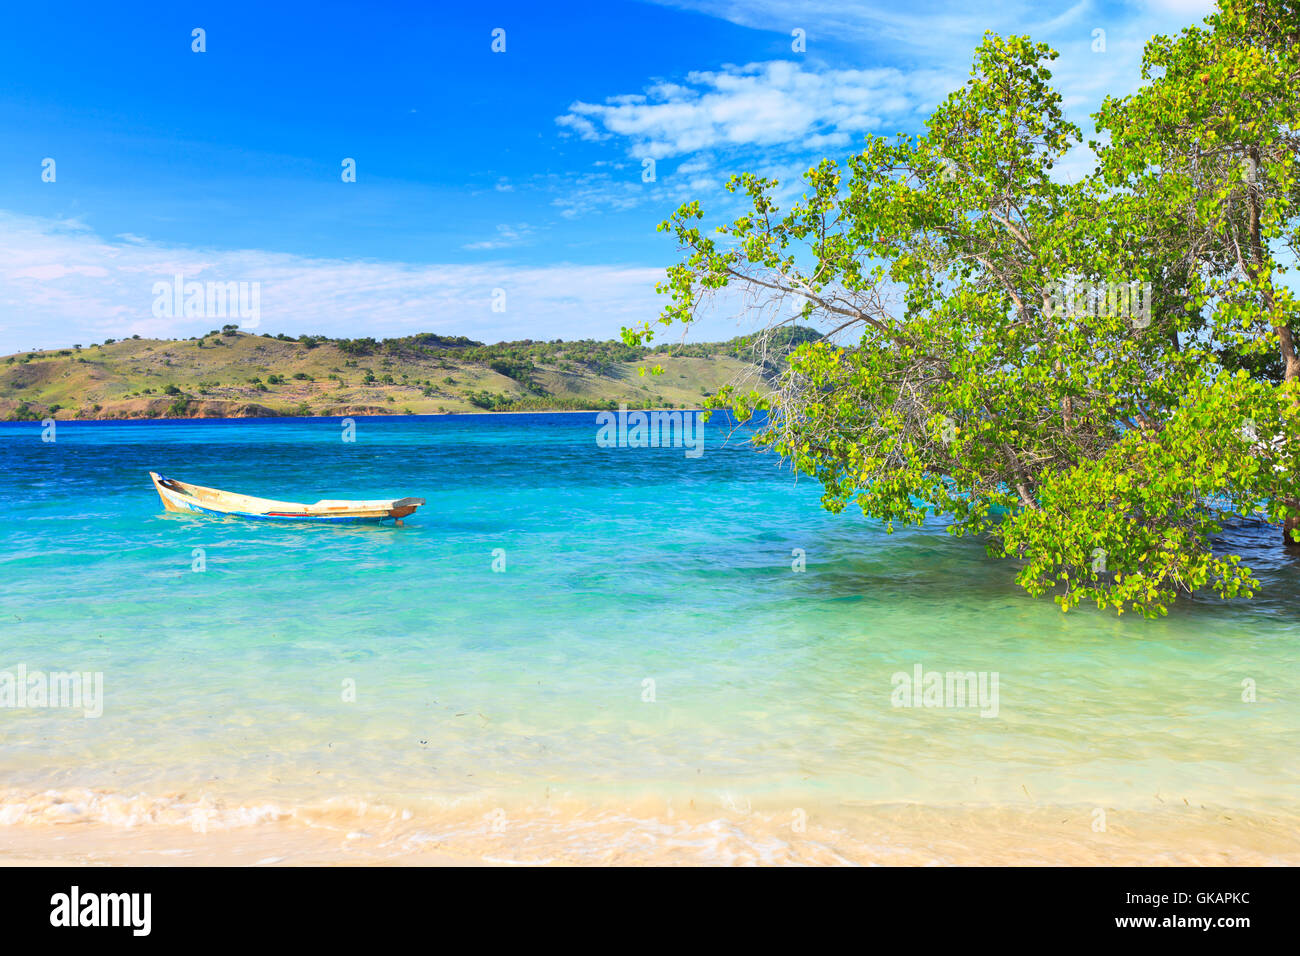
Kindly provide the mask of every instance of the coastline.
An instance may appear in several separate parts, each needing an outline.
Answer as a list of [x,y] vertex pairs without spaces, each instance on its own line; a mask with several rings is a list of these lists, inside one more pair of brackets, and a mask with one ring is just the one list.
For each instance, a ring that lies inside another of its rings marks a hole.
[[265,805],[232,807],[205,812],[138,797],[121,799],[138,812],[112,822],[57,809],[72,793],[50,798],[49,813],[0,826],[0,866],[71,865],[249,866],[380,865],[553,866],[618,865],[1281,866],[1300,865],[1300,839],[1293,821],[1238,810],[1191,807],[1112,812],[1103,831],[1093,830],[1094,808],[1076,806],[980,807],[893,804],[808,806],[802,829],[794,821],[805,811],[741,806],[665,806],[649,798],[622,805],[571,798],[493,808],[471,800],[428,812],[366,802],[327,802],[313,808],[273,809]]
[[[689,408],[751,370],[739,356],[739,342],[683,347],[691,354],[634,349],[616,342],[524,342],[456,348],[430,346],[410,339],[357,344],[309,336],[296,340],[231,331],[178,340],[134,339],[0,356],[0,418],[5,421],[316,417],[614,410],[621,403],[640,408]],[[661,374],[644,376],[649,361]]]
[[[502,417],[548,415],[592,415],[618,410],[605,408],[585,409],[539,409],[516,411],[481,409],[444,412],[427,412],[410,414],[396,412],[372,414],[353,413],[320,415],[290,415],[216,416],[194,415],[148,418],[131,416],[83,418],[53,416],[57,422],[126,422],[155,423],[175,421],[222,421],[235,422],[257,419],[267,421],[301,421],[350,418],[385,419],[420,418],[444,418],[474,416]],[[628,406],[628,411],[699,413],[706,411],[702,407],[676,408],[667,406],[635,407]],[[0,423],[14,425],[29,424],[39,426],[40,421],[7,420]]]

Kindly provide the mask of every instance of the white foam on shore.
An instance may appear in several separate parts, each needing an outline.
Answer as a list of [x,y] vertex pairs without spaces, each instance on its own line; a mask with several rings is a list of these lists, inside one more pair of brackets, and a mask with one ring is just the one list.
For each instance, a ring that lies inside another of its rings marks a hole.
[[789,808],[755,810],[724,794],[698,807],[648,798],[620,803],[563,797],[536,804],[463,799],[400,807],[370,800],[330,798],[311,805],[285,806],[268,802],[235,803],[207,796],[124,794],[99,789],[0,793],[0,860],[147,862],[152,857],[190,864],[216,862],[252,865],[355,863],[483,863],[501,865],[798,865],[1108,864],[1135,863],[1270,865],[1300,863],[1300,841],[1293,821],[1219,810],[1183,809],[1114,814],[1107,832],[1093,832],[1088,807],[997,808],[899,805],[807,807],[806,820],[796,829]]

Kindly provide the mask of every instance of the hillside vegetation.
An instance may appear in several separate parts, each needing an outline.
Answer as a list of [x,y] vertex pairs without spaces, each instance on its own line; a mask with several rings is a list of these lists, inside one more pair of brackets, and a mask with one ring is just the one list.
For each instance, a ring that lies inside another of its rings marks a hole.
[[[22,353],[0,359],[0,419],[6,420],[362,415],[617,408],[621,402],[633,407],[695,407],[753,365],[752,350],[746,340],[651,349],[609,341],[484,343],[429,334],[387,340],[250,335],[231,326],[188,340],[128,339],[83,347]],[[648,366],[662,366],[662,375],[641,375]]]

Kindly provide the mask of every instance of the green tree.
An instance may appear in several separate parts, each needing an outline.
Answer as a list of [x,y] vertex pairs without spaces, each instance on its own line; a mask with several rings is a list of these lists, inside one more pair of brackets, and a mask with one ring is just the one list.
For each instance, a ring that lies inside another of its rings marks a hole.
[[1288,476],[1295,386],[1244,391],[1235,372],[1278,386],[1300,380],[1300,361],[1295,342],[1298,307],[1293,294],[1279,281],[1286,271],[1281,259],[1286,250],[1296,258],[1298,224],[1297,159],[1300,149],[1300,4],[1275,0],[1225,0],[1203,27],[1188,28],[1176,40],[1158,36],[1148,45],[1143,64],[1144,87],[1133,96],[1104,103],[1097,126],[1109,136],[1100,171],[1109,190],[1108,217],[1131,239],[1114,254],[1153,262],[1163,274],[1170,298],[1187,313],[1172,323],[1187,358],[1203,373],[1224,373],[1206,402],[1218,402],[1222,425],[1242,428],[1255,436],[1247,456],[1262,469],[1253,493],[1272,502],[1273,517],[1284,520],[1288,543],[1300,542],[1300,504]]
[[[824,327],[825,337],[795,347],[770,396],[729,386],[708,403],[747,416],[759,408],[771,412],[756,438],[823,484],[823,505],[836,513],[852,503],[890,527],[942,514],[954,535],[980,534],[993,554],[1018,561],[1018,581],[1032,594],[1053,593],[1064,610],[1085,599],[1120,610],[1162,615],[1179,592],[1208,587],[1225,598],[1249,593],[1256,583],[1236,555],[1216,554],[1211,543],[1226,513],[1269,500],[1275,517],[1297,496],[1294,392],[1222,360],[1226,350],[1245,357],[1274,344],[1289,325],[1290,299],[1266,282],[1277,264],[1259,259],[1248,293],[1212,242],[1186,224],[1213,221],[1214,182],[1179,182],[1165,158],[1184,154],[1190,131],[1167,121],[1190,71],[1167,69],[1129,101],[1107,102],[1098,123],[1114,137],[1097,174],[1070,185],[1052,172],[1082,135],[1062,114],[1048,67],[1056,53],[1025,38],[988,36],[978,48],[970,80],[938,106],[920,137],[874,138],[848,160],[848,177],[829,159],[806,172],[804,194],[784,212],[777,206],[778,183],[747,173],[729,182],[749,208],[710,235],[700,228],[701,204],[688,202],[659,228],[673,232],[684,255],[659,288],[671,298],[660,323],[690,323],[720,289],[745,295],[762,314],[788,317],[764,327],[753,343],[796,321]],[[1202,43],[1250,60],[1260,45],[1230,10],[1194,36],[1153,40],[1146,53],[1149,76],[1168,58],[1194,60]],[[1268,95],[1277,129],[1285,128],[1296,100],[1260,66],[1243,94],[1240,75],[1227,68],[1209,79],[1244,118],[1255,96]],[[1278,149],[1264,164],[1277,194],[1243,220],[1279,236],[1295,180]],[[1275,29],[1273,58],[1290,64],[1295,38]],[[629,346],[645,345],[655,332],[649,323],[623,332]]]

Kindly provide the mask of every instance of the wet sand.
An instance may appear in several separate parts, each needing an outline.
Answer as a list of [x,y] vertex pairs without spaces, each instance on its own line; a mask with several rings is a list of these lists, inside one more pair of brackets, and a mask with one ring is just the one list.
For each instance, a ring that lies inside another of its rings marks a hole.
[[1189,806],[1105,813],[1104,825],[1095,807],[939,808],[910,805],[839,806],[805,810],[656,808],[646,805],[622,808],[561,803],[545,808],[454,807],[433,815],[370,805],[325,807],[277,814],[249,814],[246,807],[112,823],[82,818],[54,824],[37,813],[0,828],[0,865],[310,866],[315,865],[1035,865],[1267,866],[1300,864],[1300,835],[1292,819]]

